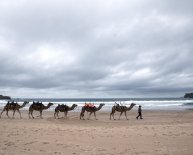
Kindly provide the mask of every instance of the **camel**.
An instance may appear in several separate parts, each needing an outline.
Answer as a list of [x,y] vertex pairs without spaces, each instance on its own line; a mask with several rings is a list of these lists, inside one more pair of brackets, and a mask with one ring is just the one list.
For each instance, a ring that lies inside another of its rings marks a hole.
[[132,104],[128,107],[124,106],[120,106],[119,104],[114,105],[112,108],[112,110],[110,114],[110,119],[111,121],[111,117],[112,115],[114,120],[115,120],[114,115],[116,111],[121,112],[119,118],[120,121],[120,118],[123,112],[125,113],[125,116],[128,121],[127,115],[127,111],[129,111],[137,104],[133,103],[130,103]]
[[97,120],[95,112],[100,110],[105,104],[101,103],[98,107],[93,106],[95,107],[84,106],[82,107],[80,115],[80,119],[83,119],[84,121],[84,115],[85,111],[90,112],[89,116],[88,117],[89,120],[91,115],[93,112],[96,120]]
[[20,119],[21,117],[22,119],[21,114],[19,109],[24,108],[22,107],[26,107],[24,106],[30,102],[24,101],[25,102],[21,105],[20,105],[16,102],[12,101],[14,102],[9,102],[8,100],[8,102],[3,109],[0,115],[0,119],[2,114],[5,110],[6,112],[6,116],[7,114],[8,118],[10,118],[8,114],[9,109],[10,110],[13,110],[13,114],[12,118],[14,118],[15,112],[15,111],[19,111],[18,112],[20,115]]
[[53,104],[54,103],[48,103],[48,105],[46,106],[40,102],[35,103],[37,102],[33,102],[31,106],[29,108],[29,119],[30,117],[31,119],[30,114],[34,120],[33,113],[34,109],[35,110],[40,112],[40,117],[42,120],[42,111],[47,109],[51,107]]
[[66,105],[62,104],[63,105],[58,104],[58,105],[55,109],[54,117],[56,118],[56,114],[59,120],[58,112],[59,113],[60,112],[64,112],[65,118],[67,118],[68,111],[74,110],[75,108],[76,106],[77,108],[77,104],[74,104],[70,107]]

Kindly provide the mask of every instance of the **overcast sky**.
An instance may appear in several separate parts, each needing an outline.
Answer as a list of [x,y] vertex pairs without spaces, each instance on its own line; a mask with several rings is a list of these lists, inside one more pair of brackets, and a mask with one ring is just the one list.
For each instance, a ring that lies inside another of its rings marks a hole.
[[0,0],[0,94],[9,95],[12,97],[57,97],[63,98],[106,97],[182,97],[184,93],[193,91],[193,0],[101,0],[13,0]]

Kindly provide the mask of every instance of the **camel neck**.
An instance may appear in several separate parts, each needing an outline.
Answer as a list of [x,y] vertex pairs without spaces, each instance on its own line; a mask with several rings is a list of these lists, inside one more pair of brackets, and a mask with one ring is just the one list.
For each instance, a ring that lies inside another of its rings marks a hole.
[[97,111],[101,109],[103,105],[99,105],[98,109],[97,107],[96,110]]
[[134,106],[135,105],[131,105],[131,106],[127,108],[127,110],[131,110]]

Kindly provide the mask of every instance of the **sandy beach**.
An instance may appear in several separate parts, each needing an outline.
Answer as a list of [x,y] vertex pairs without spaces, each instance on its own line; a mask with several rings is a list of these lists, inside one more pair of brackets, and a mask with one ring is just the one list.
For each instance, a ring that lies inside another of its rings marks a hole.
[[[93,115],[90,120],[79,120],[79,113],[75,112],[69,112],[68,119],[60,118],[62,119],[54,119],[53,112],[43,111],[43,119],[38,118],[34,119],[29,119],[26,111],[21,111],[23,119],[20,119],[17,112],[14,119],[8,119],[4,113],[0,121],[0,131],[1,135],[0,140],[0,155],[20,155],[33,154],[40,155],[44,154],[49,155],[57,154],[66,155],[116,155],[120,154],[125,155],[131,154],[146,155],[189,155],[193,154],[193,110],[179,111],[155,111],[143,110],[144,120],[138,120],[135,118],[137,114],[137,110],[133,110],[127,113],[129,120],[126,120],[124,116],[122,116],[121,120],[109,120],[109,113],[105,112],[98,112],[97,115],[98,120],[95,120]],[[34,112],[35,117],[40,113]],[[119,113],[116,113],[115,117],[118,118]],[[10,110],[10,116],[12,116],[12,112]],[[62,112],[59,116],[63,117]]]

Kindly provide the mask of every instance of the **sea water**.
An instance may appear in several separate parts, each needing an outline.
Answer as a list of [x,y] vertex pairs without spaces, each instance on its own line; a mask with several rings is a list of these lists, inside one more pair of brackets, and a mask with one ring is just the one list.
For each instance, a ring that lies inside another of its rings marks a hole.
[[[27,105],[22,109],[27,110],[28,110],[33,101],[40,101],[45,105],[46,105],[50,102],[54,103],[54,105],[49,108],[48,111],[54,111],[55,107],[59,104],[65,104],[69,106],[73,104],[78,104],[77,108],[72,111],[78,112],[82,109],[81,108],[85,103],[85,102],[89,103],[93,103],[95,106],[99,106],[100,103],[104,103],[106,105],[99,111],[105,111],[109,112],[114,104],[117,103],[121,105],[129,106],[131,103],[135,103],[137,105],[133,108],[136,109],[140,105],[141,105],[143,109],[152,110],[180,110],[193,109],[193,99],[177,98],[79,98],[81,99],[75,98],[69,98],[71,99],[65,98],[61,99],[57,98],[37,98],[29,98],[31,99],[24,98],[20,99],[16,98],[18,99],[13,99],[11,100],[17,101],[20,105],[25,101],[29,101],[29,104]],[[0,108],[1,110],[5,106],[8,101],[6,100],[0,100]]]

